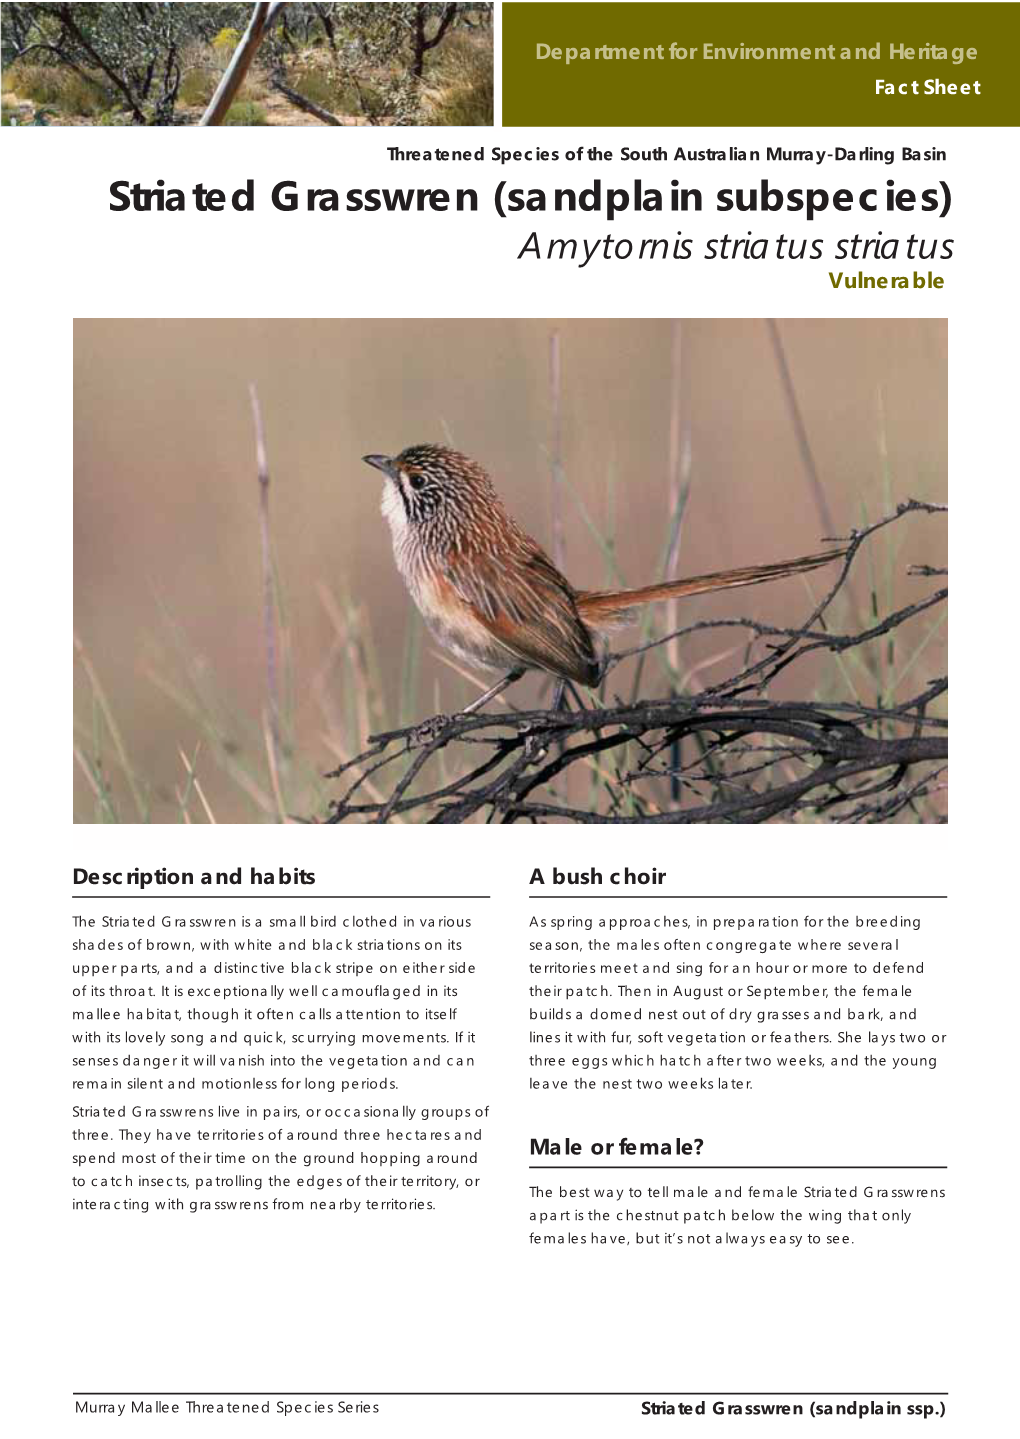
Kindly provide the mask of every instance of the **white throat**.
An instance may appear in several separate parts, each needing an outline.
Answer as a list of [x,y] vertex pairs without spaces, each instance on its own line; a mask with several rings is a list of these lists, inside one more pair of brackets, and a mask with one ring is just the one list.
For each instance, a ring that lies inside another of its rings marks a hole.
[[413,584],[413,570],[412,557],[414,550],[414,530],[408,518],[398,484],[392,478],[387,478],[384,483],[381,500],[381,512],[390,529],[394,556],[398,569],[408,584]]
[[381,512],[389,526],[395,548],[405,537],[409,527],[406,512],[398,484],[392,479],[387,477],[384,482],[381,499]]

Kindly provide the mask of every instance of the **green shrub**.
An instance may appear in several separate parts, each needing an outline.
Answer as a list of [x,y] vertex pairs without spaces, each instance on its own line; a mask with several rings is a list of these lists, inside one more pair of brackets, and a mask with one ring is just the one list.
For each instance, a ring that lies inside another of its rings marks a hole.
[[16,94],[37,104],[53,106],[58,112],[68,115],[94,116],[109,108],[113,100],[104,86],[69,69],[15,62],[5,73],[5,82]]
[[358,116],[365,114],[373,116],[386,114],[386,93],[372,84],[347,82],[338,86],[335,100],[332,110],[339,115],[351,115]]
[[287,83],[305,97],[336,115],[360,115],[366,111],[371,114],[385,113],[386,96],[383,89],[360,78],[357,84],[352,76],[340,73],[329,57],[325,55],[295,63],[288,72]]
[[263,107],[253,102],[243,101],[233,105],[227,113],[223,123],[229,126],[256,126],[268,124],[268,115]]
[[4,70],[4,86],[23,98],[42,103],[51,103],[58,90],[61,72],[55,68],[16,62]]
[[255,101],[267,98],[270,93],[270,87],[264,74],[254,66],[246,78],[239,92],[240,98]]
[[211,99],[218,81],[214,75],[200,68],[188,70],[182,79],[178,97],[180,103],[189,106],[206,106]]
[[288,84],[314,103],[332,111],[339,107],[338,89],[327,72],[321,68],[305,64],[296,66],[288,76]]

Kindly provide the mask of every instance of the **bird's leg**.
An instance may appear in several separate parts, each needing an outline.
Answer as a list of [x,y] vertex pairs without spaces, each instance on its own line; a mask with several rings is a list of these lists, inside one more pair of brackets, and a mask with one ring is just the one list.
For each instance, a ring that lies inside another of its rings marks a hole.
[[465,716],[476,712],[482,708],[490,701],[502,693],[511,685],[523,677],[525,670],[520,667],[509,672],[488,690],[465,707],[460,713]]
[[[511,671],[504,676],[493,686],[452,718],[454,719],[473,714],[523,676],[525,671],[522,667]],[[427,743],[437,737],[451,721],[451,717],[446,715],[437,715],[417,726],[411,733],[410,743],[412,747]]]
[[[568,692],[574,693],[574,697],[576,697],[573,687],[564,677],[560,676],[556,681],[553,692],[551,710],[555,715],[569,710]],[[566,749],[567,740],[565,735],[560,735],[555,742],[555,747],[561,755]]]

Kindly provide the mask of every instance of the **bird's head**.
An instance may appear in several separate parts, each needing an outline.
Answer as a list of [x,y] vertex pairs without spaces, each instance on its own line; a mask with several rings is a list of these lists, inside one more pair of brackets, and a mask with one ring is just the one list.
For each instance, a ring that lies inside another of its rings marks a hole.
[[469,521],[478,508],[498,503],[493,487],[483,467],[463,454],[444,446],[432,444],[418,444],[407,448],[394,457],[377,454],[363,456],[364,462],[381,472],[387,480],[383,500],[383,511],[395,531],[402,526],[416,527],[434,522],[453,529],[458,523]]

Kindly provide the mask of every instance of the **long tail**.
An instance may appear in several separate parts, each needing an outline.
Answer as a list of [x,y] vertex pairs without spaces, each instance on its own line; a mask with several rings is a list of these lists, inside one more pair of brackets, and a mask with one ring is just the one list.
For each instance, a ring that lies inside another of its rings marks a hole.
[[638,609],[646,604],[761,583],[810,571],[842,557],[846,550],[833,550],[825,553],[801,557],[790,561],[723,571],[631,590],[595,591],[579,592],[575,598],[582,621],[596,629],[605,629],[629,623]]

